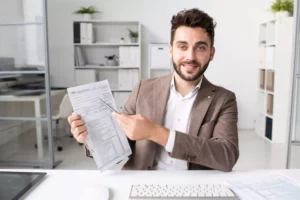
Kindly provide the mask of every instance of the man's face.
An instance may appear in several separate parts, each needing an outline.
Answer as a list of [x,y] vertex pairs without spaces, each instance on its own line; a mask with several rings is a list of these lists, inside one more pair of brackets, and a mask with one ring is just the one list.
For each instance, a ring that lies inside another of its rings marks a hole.
[[209,63],[213,58],[215,52],[215,48],[211,47],[211,42],[209,37],[205,30],[201,28],[194,28],[183,26],[179,26],[175,32],[173,43],[170,46],[170,55],[172,59],[173,63],[174,69],[181,78],[186,81],[193,81],[198,80],[208,67]]

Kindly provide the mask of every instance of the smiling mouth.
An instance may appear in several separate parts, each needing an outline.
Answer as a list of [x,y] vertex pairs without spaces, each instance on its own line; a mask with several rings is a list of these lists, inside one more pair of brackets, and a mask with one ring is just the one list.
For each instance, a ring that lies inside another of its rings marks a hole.
[[198,65],[188,64],[182,64],[183,68],[189,72],[195,71],[198,67]]

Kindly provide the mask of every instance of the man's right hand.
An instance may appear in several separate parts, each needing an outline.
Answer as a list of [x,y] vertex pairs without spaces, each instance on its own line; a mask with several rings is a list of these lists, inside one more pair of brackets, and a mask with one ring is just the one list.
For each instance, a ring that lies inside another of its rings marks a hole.
[[74,138],[80,143],[85,143],[86,137],[88,133],[86,128],[85,123],[82,119],[81,116],[73,113],[73,114],[68,117],[68,122],[70,125],[71,129],[71,133],[72,133]]

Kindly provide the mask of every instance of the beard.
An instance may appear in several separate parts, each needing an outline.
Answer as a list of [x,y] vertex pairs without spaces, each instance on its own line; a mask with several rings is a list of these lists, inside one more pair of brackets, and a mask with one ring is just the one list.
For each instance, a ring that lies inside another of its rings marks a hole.
[[[201,63],[198,62],[194,60],[189,62],[181,62],[177,65],[173,59],[173,65],[174,69],[179,76],[184,80],[187,81],[195,81],[199,79],[204,73],[208,67],[210,62],[211,61],[209,61],[202,66]],[[182,72],[181,70],[181,66],[187,64],[198,66],[196,67],[201,69],[197,72],[198,73],[191,77],[189,77],[185,76]]]

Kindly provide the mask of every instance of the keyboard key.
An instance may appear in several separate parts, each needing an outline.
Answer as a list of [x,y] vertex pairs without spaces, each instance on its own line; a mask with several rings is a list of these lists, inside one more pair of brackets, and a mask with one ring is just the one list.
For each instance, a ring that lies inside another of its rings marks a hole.
[[213,193],[213,197],[219,197],[220,196],[219,193],[215,192]]
[[205,197],[206,196],[204,192],[200,192],[199,194],[198,192],[198,197]]
[[197,197],[197,193],[191,193],[191,197]]

